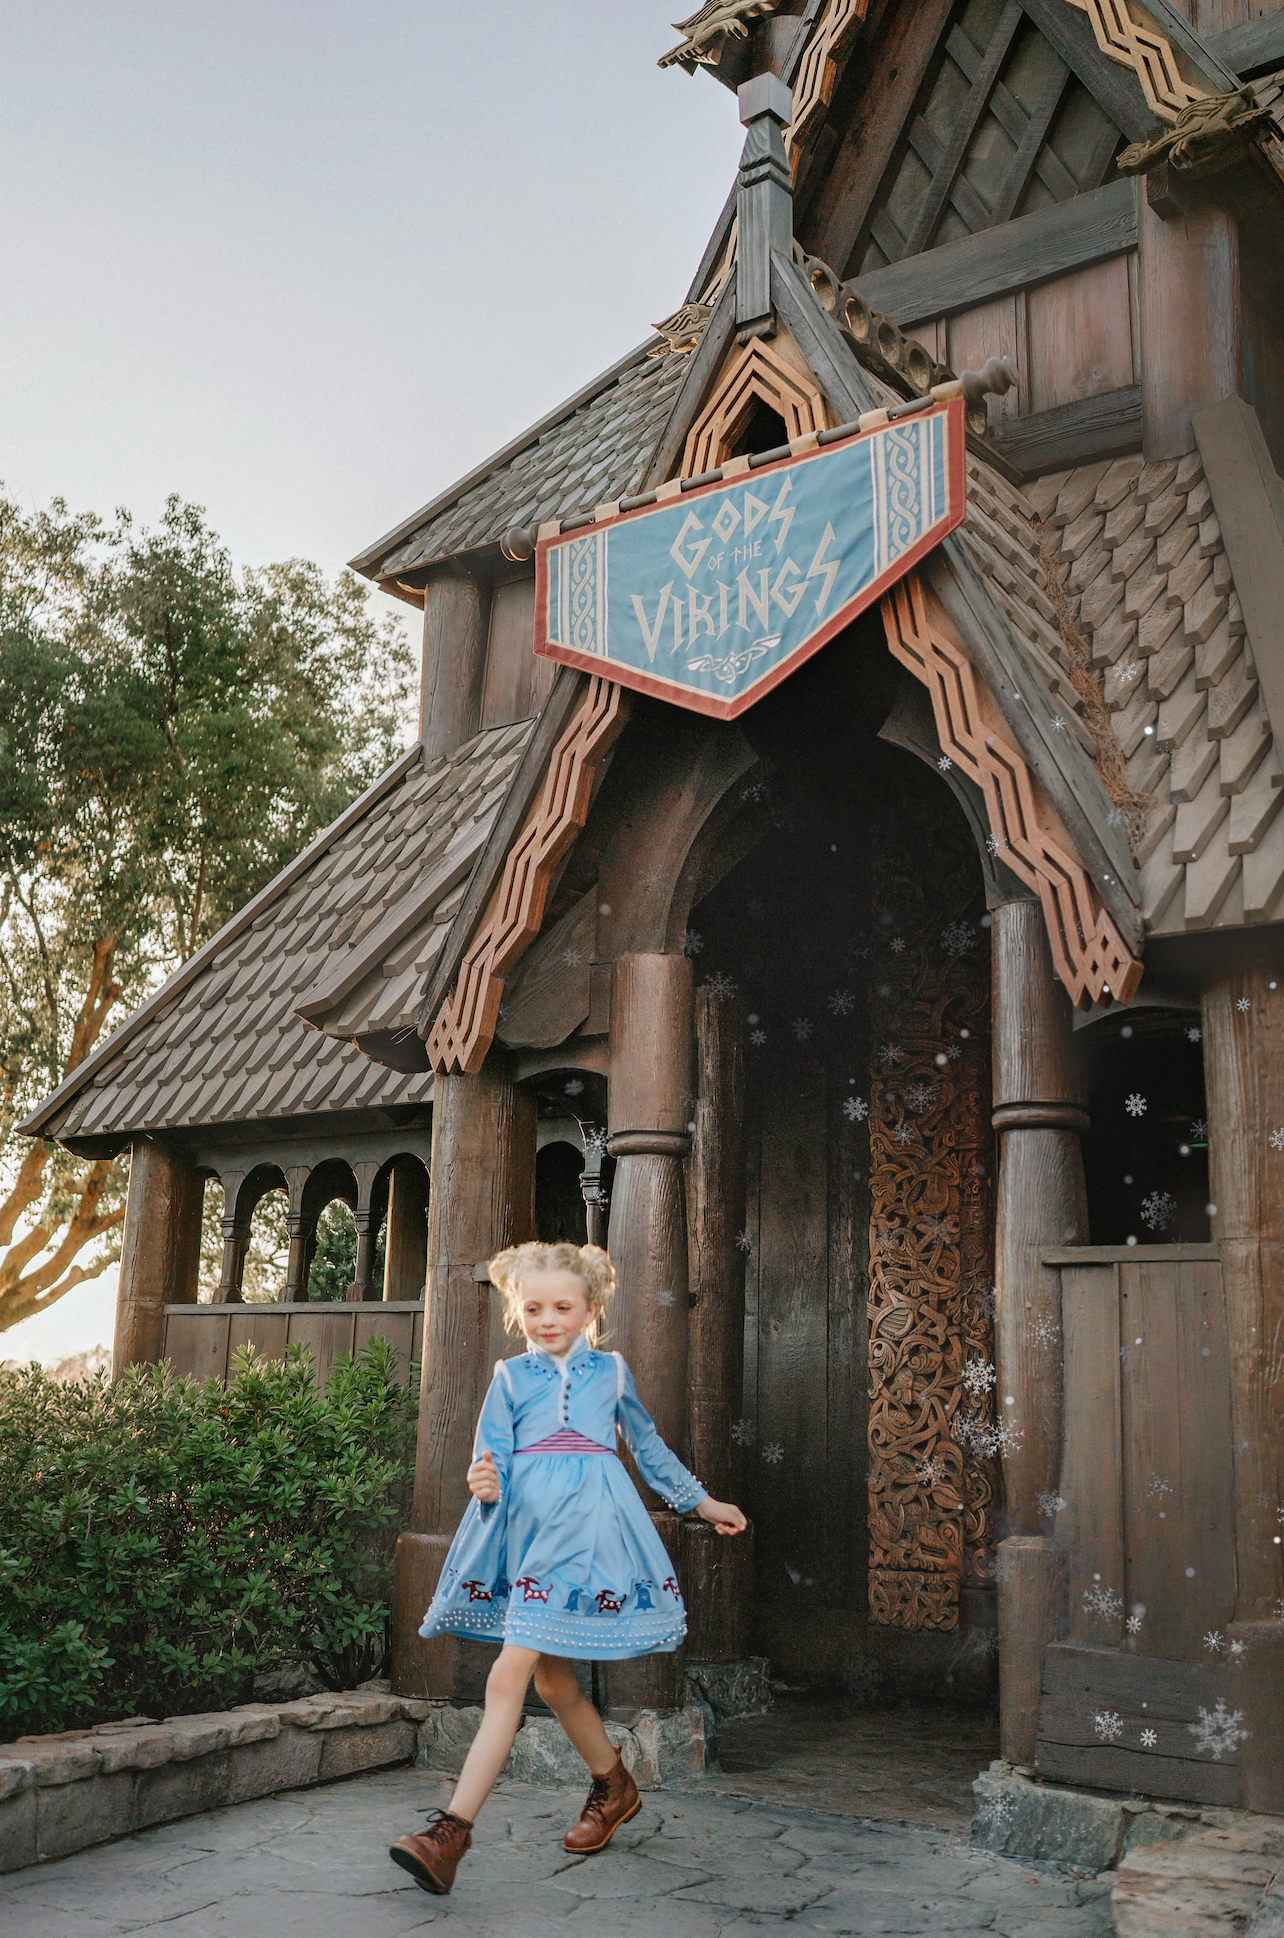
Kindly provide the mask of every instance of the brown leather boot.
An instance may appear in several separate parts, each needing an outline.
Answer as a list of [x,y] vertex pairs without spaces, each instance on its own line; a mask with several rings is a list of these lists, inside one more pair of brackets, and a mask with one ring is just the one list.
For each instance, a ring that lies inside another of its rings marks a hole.
[[569,1852],[581,1855],[593,1854],[605,1848],[618,1828],[638,1814],[642,1806],[636,1784],[624,1765],[622,1756],[617,1755],[616,1765],[606,1777],[594,1777],[580,1820],[564,1836],[564,1848]]
[[402,1836],[391,1845],[389,1854],[393,1861],[410,1874],[421,1888],[433,1894],[442,1895],[450,1893],[459,1861],[470,1846],[472,1824],[449,1811],[436,1811],[424,1833]]

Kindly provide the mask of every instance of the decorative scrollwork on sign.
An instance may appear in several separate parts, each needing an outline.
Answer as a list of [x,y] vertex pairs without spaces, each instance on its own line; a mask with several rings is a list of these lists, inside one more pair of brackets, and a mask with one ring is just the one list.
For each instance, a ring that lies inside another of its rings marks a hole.
[[[967,1371],[992,1363],[992,1208],[989,1151],[988,953],[980,923],[980,885],[963,854],[953,870],[940,850],[940,830],[924,825],[904,803],[895,825],[889,818],[878,846],[886,875],[875,892],[893,928],[875,966],[871,1090],[871,1228],[869,1293],[870,1459],[869,1496],[871,1621],[915,1630],[956,1628],[960,1584],[986,1582],[992,1574],[994,1471],[984,1423],[991,1397]],[[935,857],[930,882],[908,858],[907,841]]]

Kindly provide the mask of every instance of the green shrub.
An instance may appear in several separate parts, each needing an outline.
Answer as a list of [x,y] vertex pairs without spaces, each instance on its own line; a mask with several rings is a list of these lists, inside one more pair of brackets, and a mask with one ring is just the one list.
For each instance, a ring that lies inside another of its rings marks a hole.
[[35,1366],[0,1371],[0,1739],[138,1714],[186,1713],[248,1700],[255,1674],[292,1656],[308,1658],[327,1687],[348,1687],[380,1672],[387,1654],[393,1546],[408,1513],[413,1467],[416,1381],[400,1385],[390,1344],[375,1338],[354,1361],[341,1360],[322,1389],[302,1348],[290,1347],[284,1363],[239,1354],[227,1388],[175,1376],[166,1365],[132,1368],[114,1385],[103,1376],[60,1385]]

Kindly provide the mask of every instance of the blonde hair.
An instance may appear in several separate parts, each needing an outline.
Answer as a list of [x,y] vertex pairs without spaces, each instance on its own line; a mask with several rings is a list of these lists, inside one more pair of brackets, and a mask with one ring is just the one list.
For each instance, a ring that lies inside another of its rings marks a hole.
[[532,1241],[502,1250],[489,1261],[489,1276],[504,1298],[504,1329],[513,1334],[521,1331],[520,1313],[524,1283],[532,1274],[558,1272],[571,1273],[583,1282],[591,1316],[585,1331],[591,1345],[597,1342],[599,1324],[615,1288],[615,1271],[607,1251],[596,1245],[578,1246],[570,1242],[548,1243]]

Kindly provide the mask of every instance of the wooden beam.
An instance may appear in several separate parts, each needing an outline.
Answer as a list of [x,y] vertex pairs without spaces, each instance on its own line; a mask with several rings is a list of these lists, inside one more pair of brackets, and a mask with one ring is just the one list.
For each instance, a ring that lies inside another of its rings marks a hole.
[[1239,26],[1209,38],[1207,45],[1218,59],[1243,79],[1284,65],[1284,11],[1277,11],[1248,21]]
[[1255,409],[1237,395],[1196,414],[1194,428],[1245,621],[1262,692],[1278,745],[1284,749],[1284,487],[1275,471]]
[[1142,386],[1131,385],[1022,417],[1001,421],[990,435],[997,448],[1026,473],[1062,468],[1140,449],[1142,437]]
[[924,254],[856,278],[861,293],[872,306],[903,326],[956,312],[1122,254],[1137,246],[1136,192],[1131,182],[1121,180],[966,238],[939,246]]
[[1241,383],[1239,259],[1237,222],[1197,181],[1182,190],[1184,212],[1181,221],[1164,220],[1139,191],[1137,289],[1143,393],[1143,453],[1148,461],[1164,461],[1194,450],[1193,414],[1236,393]]
[[898,0],[874,48],[867,84],[854,110],[827,177],[808,211],[803,238],[805,247],[846,276],[856,267],[849,260],[867,221],[870,211],[911,114],[952,9],[952,0]]
[[129,1366],[157,1362],[163,1349],[166,1303],[191,1303],[196,1300],[204,1184],[179,1155],[154,1139],[144,1137],[133,1143],[118,1288],[113,1353],[113,1378],[119,1378]]
[[[996,226],[1006,223],[1012,218],[1031,174],[1039,160],[1040,152],[1060,103],[1070,69],[1058,56],[1054,56],[1054,64],[1033,113],[1025,120],[1025,126],[1017,138],[1017,148],[992,212],[992,224]],[[1067,179],[1069,186],[1060,189],[1060,199],[1073,199],[1077,188],[1064,166],[1056,160],[1056,167]],[[1045,184],[1055,195],[1059,191],[1045,179]],[[1012,102],[1020,114],[1019,104]]]
[[1116,63],[1100,50],[1088,18],[1063,0],[1020,0],[1026,13],[1118,127],[1131,141],[1148,140],[1161,131],[1162,125],[1148,108],[1139,82],[1131,70]]
[[837,325],[820,304],[813,291],[794,264],[778,253],[772,262],[772,298],[782,322],[786,325],[841,422],[849,421],[882,402],[866,376]]
[[1021,21],[1023,12],[1017,0],[1006,0],[1006,4],[978,67],[967,98],[955,118],[949,141],[906,242],[906,255],[916,255],[927,247],[940,219],[957,175]]
[[1215,93],[1235,91],[1239,84],[1238,74],[1230,68],[1209,41],[1194,30],[1187,19],[1166,0],[1146,0],[1146,8],[1155,24],[1176,49],[1180,49],[1208,87]]

